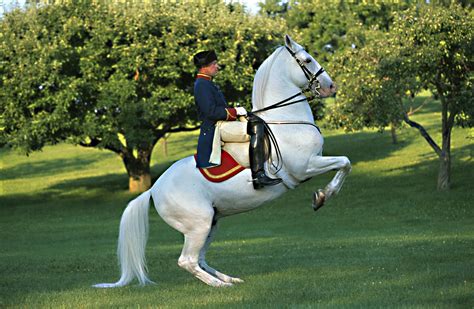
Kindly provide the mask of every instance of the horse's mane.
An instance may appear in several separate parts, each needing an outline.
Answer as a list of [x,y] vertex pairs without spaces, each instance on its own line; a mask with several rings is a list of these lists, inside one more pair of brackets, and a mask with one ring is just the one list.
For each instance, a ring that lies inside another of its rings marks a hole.
[[270,73],[272,67],[278,55],[284,47],[278,47],[261,65],[258,69],[255,75],[254,79],[252,96],[252,100],[253,110],[260,109],[264,107],[264,93]]

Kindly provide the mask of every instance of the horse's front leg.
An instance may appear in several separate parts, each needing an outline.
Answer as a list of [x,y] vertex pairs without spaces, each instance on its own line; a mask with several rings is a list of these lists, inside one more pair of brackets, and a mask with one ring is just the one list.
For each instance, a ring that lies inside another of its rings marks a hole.
[[340,190],[346,177],[351,170],[351,164],[348,158],[344,156],[332,157],[325,157],[315,154],[309,160],[306,172],[308,176],[314,176],[325,173],[332,170],[337,170],[336,174],[324,190],[319,190],[313,194],[313,208],[316,210],[323,206],[325,201],[326,201],[332,196],[337,194]]

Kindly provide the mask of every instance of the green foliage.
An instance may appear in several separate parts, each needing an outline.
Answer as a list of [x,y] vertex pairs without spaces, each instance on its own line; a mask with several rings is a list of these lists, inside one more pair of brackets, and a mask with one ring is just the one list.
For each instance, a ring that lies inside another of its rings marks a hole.
[[397,126],[402,120],[407,108],[402,105],[403,98],[414,95],[420,89],[429,89],[439,97],[449,97],[450,112],[454,113],[459,124],[472,127],[473,104],[468,104],[472,99],[472,16],[467,8],[449,4],[411,5],[410,1],[396,2],[376,2],[370,3],[339,1],[332,6],[323,1],[313,0],[301,2],[291,2],[287,18],[289,27],[299,29],[303,44],[307,45],[307,49],[322,51],[318,60],[323,62],[328,61],[328,71],[338,83],[339,88],[337,100],[327,114],[333,124],[351,130],[357,130],[367,126],[382,129],[390,124]]
[[[474,21],[473,16],[468,9],[464,9],[458,5],[451,5],[448,10],[442,6],[428,6],[414,7],[405,12],[396,14],[396,21],[393,33],[395,43],[401,47],[399,57],[403,59],[402,67],[408,67],[409,74],[416,77],[419,82],[419,86],[430,90],[441,99],[442,103],[446,105],[450,118],[462,115],[463,123],[470,126],[474,125],[473,94],[473,88],[474,76],[472,72],[474,68],[474,42],[473,35]],[[401,72],[395,72],[394,81],[398,81]]]
[[223,1],[180,3],[149,2],[132,4],[108,3],[93,1],[60,1],[54,4],[46,5],[24,11],[17,10],[4,16],[0,24],[0,72],[2,76],[0,100],[0,144],[20,149],[27,153],[64,140],[85,146],[108,149],[120,155],[130,176],[136,179],[148,174],[150,156],[155,143],[167,133],[186,130],[197,125],[196,112],[193,97],[193,86],[196,71],[192,59],[196,52],[206,49],[216,49],[223,69],[217,79],[229,102],[250,107],[253,76],[258,67],[282,39],[285,32],[285,23],[273,21],[269,18],[248,16],[241,5],[225,5]]
[[365,127],[374,127],[382,129],[391,124],[397,125],[401,122],[404,111],[401,101],[405,94],[404,89],[408,90],[413,85],[409,83],[394,83],[380,68],[394,52],[394,47],[387,44],[389,39],[387,34],[379,31],[365,31],[364,35],[371,39],[370,43],[360,48],[348,49],[336,56],[331,64],[330,70],[338,73],[337,80],[339,88],[336,102],[331,106],[331,110],[327,116],[330,122],[337,127],[342,127],[348,130],[359,130]]
[[[438,181],[438,189],[443,190],[449,189],[451,169],[450,165],[451,133],[455,121],[464,126],[472,126],[474,114],[473,103],[473,32],[473,17],[469,10],[455,4],[448,8],[434,5],[418,5],[394,14],[394,22],[390,32],[365,31],[364,36],[367,40],[362,47],[352,50],[347,49],[335,58],[333,69],[339,72],[340,88],[339,97],[330,114],[330,121],[337,126],[349,129],[360,129],[364,127],[375,127],[383,130],[388,125],[398,126],[402,120],[419,131],[440,158]],[[422,89],[428,89],[438,98],[441,106],[441,121],[442,141],[440,147],[421,125],[410,120],[408,116],[408,108],[402,104],[407,95],[412,96]]]
[[[371,2],[358,2],[339,0],[330,4],[326,1],[318,0],[311,0],[309,1],[294,1],[290,4],[291,8],[288,13],[287,19],[289,28],[301,32],[302,42],[310,51],[319,52],[322,56],[320,60],[327,61],[331,59],[331,54],[340,50],[351,47],[352,43],[358,45],[363,44],[363,37],[364,31],[360,31],[360,27],[365,30],[370,29],[380,29],[386,31],[389,29],[393,19],[392,12],[407,7],[406,1],[400,2],[383,2],[379,1]],[[355,38],[353,32],[354,30],[357,35]]]
[[[289,1],[290,8],[286,16],[289,28],[297,31],[300,41],[310,53],[314,55],[326,69],[334,80],[339,83],[339,89],[344,89],[345,83],[338,80],[354,79],[354,84],[361,80],[361,70],[368,70],[368,64],[360,64],[345,60],[343,67],[334,64],[333,58],[348,49],[350,54],[354,46],[363,47],[370,36],[374,35],[377,30],[388,31],[393,21],[392,12],[408,6],[405,1],[400,3],[384,2],[361,2],[341,1],[333,2],[329,6],[327,1],[312,0],[310,1]],[[344,120],[346,111],[341,109],[335,110],[327,108],[325,102],[311,103],[316,119],[320,119],[326,114],[337,122]],[[362,120],[358,123],[354,124],[354,128],[362,128],[367,120]],[[371,112],[370,117],[384,117],[380,112]],[[351,106],[347,109],[356,109],[363,113],[362,107]],[[372,82],[373,78],[365,76],[363,81]],[[360,99],[351,97],[351,104]],[[390,122],[390,119],[380,119],[385,123]],[[356,85],[360,88],[364,88],[364,85]]]
[[285,18],[289,8],[289,3],[288,1],[276,0],[264,0],[266,1],[261,1],[257,4],[259,5],[260,9],[259,13],[265,16],[273,17],[277,17],[277,16]]
[[338,81],[340,88],[337,102],[330,113],[331,123],[350,129],[360,129],[365,126],[382,129],[389,124],[399,124],[408,110],[402,103],[404,98],[412,96],[422,89],[429,89],[447,105],[450,113],[463,120],[463,125],[472,125],[472,96],[473,40],[472,35],[473,19],[466,11],[455,5],[448,10],[442,7],[424,5],[394,14],[395,20],[391,32],[365,31],[366,44],[359,48],[346,50],[335,57],[331,70],[338,72]]
[[284,23],[261,17],[250,17],[243,12],[240,6],[229,7],[218,1],[210,8],[205,4],[196,3],[125,5],[85,1],[80,3],[66,2],[23,11],[18,10],[6,15],[1,22],[0,53],[2,130],[1,141],[27,152],[40,149],[45,143],[54,143],[67,138],[76,143],[84,142],[94,146],[120,151],[124,144],[129,148],[149,148],[168,131],[182,128],[194,122],[196,116],[192,93],[195,70],[191,57],[201,49],[216,48],[223,69],[217,80],[230,102],[249,106],[254,71],[282,38],[285,30]]

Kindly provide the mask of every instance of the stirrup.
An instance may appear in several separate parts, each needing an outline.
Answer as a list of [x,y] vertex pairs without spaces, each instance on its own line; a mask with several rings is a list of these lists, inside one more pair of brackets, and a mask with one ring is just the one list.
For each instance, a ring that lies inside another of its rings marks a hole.
[[282,182],[282,179],[278,178],[271,178],[266,175],[267,174],[262,173],[261,174],[257,174],[256,177],[253,177],[252,180],[254,188],[255,189],[257,190],[262,188],[266,186],[271,186],[276,185]]

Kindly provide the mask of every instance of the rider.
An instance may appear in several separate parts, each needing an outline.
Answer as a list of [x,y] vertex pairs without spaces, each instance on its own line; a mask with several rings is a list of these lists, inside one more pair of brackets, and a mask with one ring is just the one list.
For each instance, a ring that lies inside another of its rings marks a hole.
[[[194,86],[194,95],[199,117],[202,122],[197,149],[197,167],[202,168],[208,168],[216,165],[209,162],[212,150],[215,127],[216,122],[220,120],[233,121],[237,120],[237,116],[244,116],[248,114],[243,107],[228,107],[227,103],[222,93],[212,80],[214,76],[218,73],[219,67],[216,53],[212,50],[197,53],[194,57],[194,62],[198,69],[198,72]],[[250,136],[250,146],[249,150],[253,184],[255,189],[259,189],[265,186],[275,185],[281,182],[281,179],[276,179],[270,178],[265,174],[264,167],[265,158],[264,151],[264,122],[257,117],[250,116],[248,121],[247,132]]]

